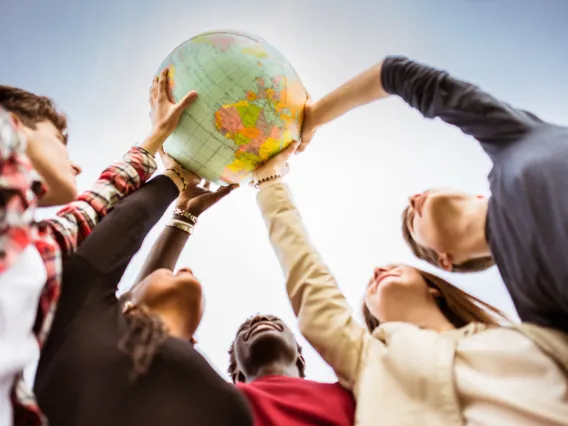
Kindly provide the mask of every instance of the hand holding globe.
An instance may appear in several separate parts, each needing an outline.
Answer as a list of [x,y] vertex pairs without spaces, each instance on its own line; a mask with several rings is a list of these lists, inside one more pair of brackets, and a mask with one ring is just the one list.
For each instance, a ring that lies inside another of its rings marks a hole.
[[282,54],[264,40],[248,34],[229,31],[218,31],[199,35],[181,44],[166,58],[159,69],[167,74],[172,101],[179,103],[194,90],[200,94],[189,110],[182,110],[178,126],[164,144],[165,151],[180,164],[206,180],[222,186],[243,181],[250,178],[256,167],[287,147],[294,140],[299,140],[305,105],[308,98],[306,91],[297,74]]

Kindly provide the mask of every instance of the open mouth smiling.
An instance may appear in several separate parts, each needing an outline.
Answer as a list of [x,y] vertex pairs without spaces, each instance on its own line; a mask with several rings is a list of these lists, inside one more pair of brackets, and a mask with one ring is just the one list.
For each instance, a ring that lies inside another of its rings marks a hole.
[[275,323],[263,321],[260,321],[252,326],[246,333],[243,338],[245,341],[249,340],[253,336],[259,334],[265,331],[275,330],[276,331],[282,332],[283,328],[279,325]]

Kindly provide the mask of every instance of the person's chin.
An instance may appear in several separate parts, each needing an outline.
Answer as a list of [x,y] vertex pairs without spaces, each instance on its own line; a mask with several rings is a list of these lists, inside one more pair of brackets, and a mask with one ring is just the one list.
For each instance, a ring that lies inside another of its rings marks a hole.
[[74,184],[64,188],[60,188],[57,190],[52,190],[48,188],[46,192],[43,196],[38,199],[38,207],[54,207],[64,205],[72,202],[76,200],[78,193],[76,186]]

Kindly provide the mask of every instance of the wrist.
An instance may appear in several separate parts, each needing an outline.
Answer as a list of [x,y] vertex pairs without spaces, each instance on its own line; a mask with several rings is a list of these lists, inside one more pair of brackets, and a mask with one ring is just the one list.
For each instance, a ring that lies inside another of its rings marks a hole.
[[178,189],[179,193],[183,191],[185,187],[185,183],[182,178],[180,174],[175,172],[174,169],[168,169],[161,173],[171,179]]
[[196,214],[189,209],[177,206],[174,210],[174,218],[186,221],[192,225],[196,225],[198,220],[198,214]]
[[322,101],[318,101],[317,103],[313,104],[309,112],[307,121],[307,125],[311,131],[315,131],[319,127],[324,124],[325,124],[324,120],[325,110],[325,101],[322,105]]
[[270,175],[266,175],[262,177],[256,177],[256,175],[253,183],[254,183],[254,187],[258,189],[260,189],[260,188],[276,182],[281,182],[282,178],[282,177],[279,173],[275,173]]
[[276,168],[272,168],[266,169],[262,168],[259,170],[254,172],[253,175],[253,179],[254,183],[256,183],[261,180],[266,179],[272,176],[276,175],[281,176],[281,171]]
[[162,129],[158,128],[153,128],[148,136],[139,146],[147,151],[152,155],[155,155],[162,146],[166,140],[170,135]]
[[175,228],[187,233],[187,234],[191,235],[195,226],[197,222],[197,217],[185,210],[178,208],[174,209],[174,213],[167,226]]

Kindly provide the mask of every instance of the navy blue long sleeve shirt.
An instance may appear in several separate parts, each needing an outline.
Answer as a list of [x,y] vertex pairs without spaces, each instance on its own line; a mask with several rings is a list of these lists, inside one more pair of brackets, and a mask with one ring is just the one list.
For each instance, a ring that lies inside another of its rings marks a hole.
[[478,140],[494,165],[488,177],[492,195],[490,199],[486,222],[486,236],[492,255],[522,320],[559,329],[568,332],[568,128],[550,124],[527,112],[496,99],[476,86],[453,77],[444,71],[420,64],[403,57],[391,56],[383,62],[381,78],[386,93],[397,95],[428,118],[438,118],[461,129],[464,133]]

